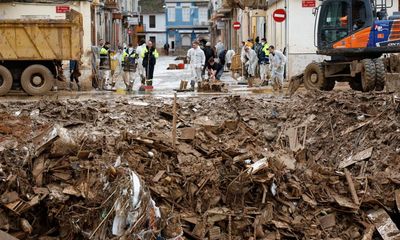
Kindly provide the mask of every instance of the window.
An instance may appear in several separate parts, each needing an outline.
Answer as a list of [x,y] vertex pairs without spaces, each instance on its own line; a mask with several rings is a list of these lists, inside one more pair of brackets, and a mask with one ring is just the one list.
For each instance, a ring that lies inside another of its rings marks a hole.
[[168,21],[171,22],[175,22],[175,8],[171,7],[168,7],[168,14],[167,12],[168,16]]
[[363,28],[365,26],[367,17],[367,12],[365,4],[363,1],[355,1],[353,0],[353,4],[352,13],[353,16],[352,21],[353,19],[352,26],[352,30],[355,31],[356,31]]
[[189,22],[190,20],[190,7],[182,7],[182,21],[185,22]]
[[321,29],[320,34],[321,44],[324,46],[338,41],[346,37],[349,33],[349,8],[347,2],[343,1],[336,1],[334,2],[330,2],[324,6],[321,12],[320,22]]
[[149,18],[149,27],[152,28],[156,28],[156,16],[154,15],[150,15]]
[[208,20],[208,9],[206,8],[200,8],[199,11],[199,20],[200,24],[204,22],[207,22]]

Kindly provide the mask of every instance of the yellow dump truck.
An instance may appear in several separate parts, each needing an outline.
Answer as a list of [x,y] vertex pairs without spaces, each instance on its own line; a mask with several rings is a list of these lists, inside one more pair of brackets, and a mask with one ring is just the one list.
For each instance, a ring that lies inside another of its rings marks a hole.
[[61,64],[62,60],[80,60],[82,53],[82,40],[83,34],[82,15],[73,10],[67,13],[66,19],[60,20],[42,19],[38,20],[30,19],[23,20],[19,19],[12,19],[0,20],[0,96],[6,94],[12,89],[21,89],[30,95],[40,95],[45,94],[51,90],[57,78],[61,78],[62,68]]

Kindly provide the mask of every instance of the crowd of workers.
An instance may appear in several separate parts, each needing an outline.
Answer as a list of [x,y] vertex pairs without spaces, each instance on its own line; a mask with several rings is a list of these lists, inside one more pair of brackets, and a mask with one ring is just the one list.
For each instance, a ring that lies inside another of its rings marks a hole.
[[[118,80],[121,76],[127,90],[128,91],[132,91],[135,78],[132,74],[136,73],[140,76],[142,87],[147,86],[152,86],[154,70],[159,54],[151,41],[141,40],[135,49],[131,43],[126,48],[119,46],[116,52],[112,52],[110,49],[110,43],[100,40],[100,44],[99,57],[100,59],[95,87],[101,90],[106,90],[115,89]],[[111,71],[111,63],[112,59],[118,63],[114,71]]]
[[[154,70],[159,54],[151,41],[141,40],[135,49],[131,43],[125,47],[119,47],[115,52],[110,49],[111,44],[100,39],[98,48],[94,50],[99,54],[94,56],[99,58],[99,64],[94,60],[95,77],[93,86],[97,89],[102,90],[109,90],[116,89],[118,80],[121,79],[119,83],[124,88],[128,91],[132,91],[135,78],[134,74],[140,77],[142,91],[147,86],[152,86]],[[247,42],[243,42],[240,51],[240,59],[243,71],[243,76],[246,76],[249,83],[255,78],[259,77],[263,85],[271,84],[275,90],[282,91],[286,58],[284,54],[273,46],[268,44],[265,38],[260,39],[257,37],[254,42],[251,38]],[[220,81],[223,72],[230,69],[236,51],[226,49],[220,40],[213,48],[207,40],[201,40],[192,42],[192,46],[187,53],[187,58],[190,65],[191,73],[190,87],[194,90],[195,86],[201,81],[206,80]],[[79,82],[80,73],[79,68],[80,64],[76,61],[70,61],[70,82],[69,86],[71,90],[74,81],[77,85],[78,90],[82,89]],[[169,53],[169,45],[164,45],[164,51],[166,55]],[[111,63],[112,60],[117,63],[116,67],[112,70]]]
[[[260,39],[257,37],[254,42],[252,38],[246,42],[242,42],[240,57],[244,75],[246,75],[249,83],[259,76],[263,85],[271,84],[276,91],[282,91],[283,85],[285,64],[287,60],[284,54],[273,46],[268,44],[265,38]],[[208,79],[220,80],[221,77],[225,69],[230,69],[233,57],[235,54],[234,50],[229,50],[225,49],[223,43],[219,40],[214,49],[212,48],[210,42],[204,42],[194,41],[191,48],[187,54],[191,69],[191,88],[194,88],[196,83],[207,78],[205,75],[207,69]]]

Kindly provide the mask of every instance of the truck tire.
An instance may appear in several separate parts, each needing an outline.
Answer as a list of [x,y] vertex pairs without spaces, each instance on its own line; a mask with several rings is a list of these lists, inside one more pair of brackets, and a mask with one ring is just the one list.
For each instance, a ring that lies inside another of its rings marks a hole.
[[35,64],[28,67],[23,71],[21,78],[21,85],[24,91],[30,95],[42,95],[48,92],[52,89],[54,81],[54,78],[51,72],[48,68],[44,66],[39,64]]
[[361,77],[362,91],[365,92],[369,92],[374,90],[376,85],[376,72],[375,63],[370,59],[364,59],[360,61],[363,65],[363,67],[361,73]]
[[11,72],[5,67],[0,65],[0,96],[2,96],[6,94],[10,91],[12,87],[13,79]]
[[313,62],[308,65],[307,66],[304,72],[304,77],[303,79],[305,88],[309,90],[313,90],[316,89],[320,90],[324,90],[325,82],[324,69],[324,65],[323,67],[322,63]]
[[385,87],[386,71],[385,65],[383,59],[374,59],[375,66],[376,72],[376,81],[375,90],[378,91],[382,91],[384,88]]

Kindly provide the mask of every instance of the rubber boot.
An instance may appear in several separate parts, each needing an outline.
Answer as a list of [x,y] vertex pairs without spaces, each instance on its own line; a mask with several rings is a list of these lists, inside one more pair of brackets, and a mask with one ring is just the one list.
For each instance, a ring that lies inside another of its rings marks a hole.
[[77,84],[78,91],[81,91],[81,85],[82,84],[78,83]]

